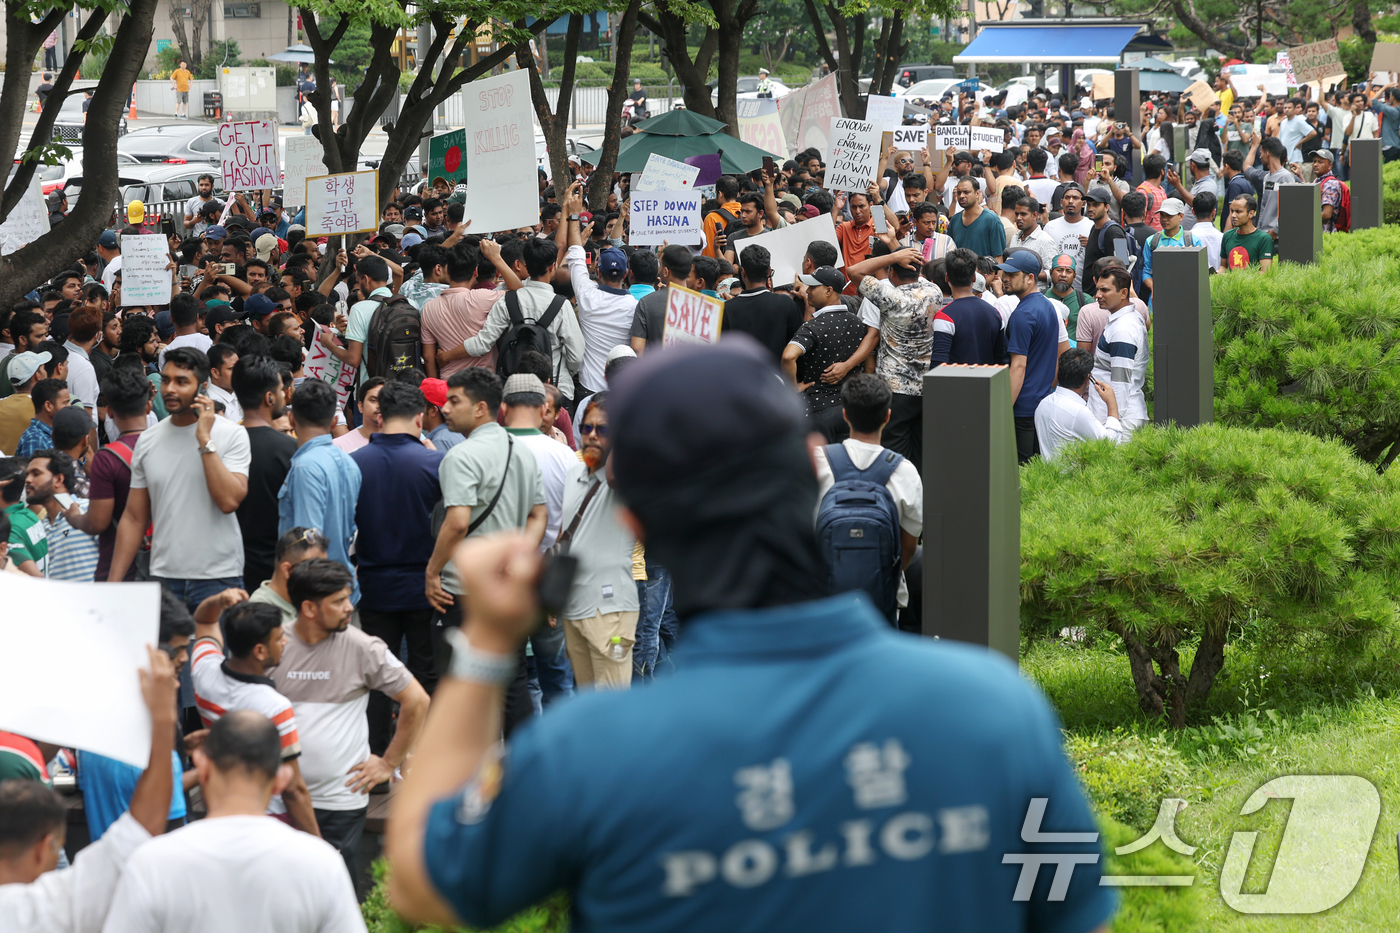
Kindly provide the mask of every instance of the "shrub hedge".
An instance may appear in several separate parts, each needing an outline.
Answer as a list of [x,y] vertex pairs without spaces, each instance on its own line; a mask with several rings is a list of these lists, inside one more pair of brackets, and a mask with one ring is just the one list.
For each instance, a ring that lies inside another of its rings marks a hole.
[[1400,271],[1400,228],[1388,227],[1352,233],[1326,235],[1324,262],[1308,266],[1280,262],[1263,272],[1240,272],[1210,277],[1215,326],[1215,415],[1224,424],[1251,427],[1281,426],[1343,441],[1361,457],[1383,469],[1400,454]]
[[[1021,622],[1026,637],[1056,637],[1062,630],[1082,628],[1089,639],[1122,641],[1140,707],[1180,729],[1208,694],[1224,664],[1228,632],[1246,622],[1259,641],[1311,650],[1358,650],[1368,634],[1396,627],[1400,561],[1400,480],[1377,474],[1338,443],[1294,432],[1209,425],[1191,429],[1144,427],[1125,445],[1102,442],[1074,445],[1052,464],[1037,460],[1022,470]],[[1180,651],[1195,648],[1189,671],[1183,671]]]

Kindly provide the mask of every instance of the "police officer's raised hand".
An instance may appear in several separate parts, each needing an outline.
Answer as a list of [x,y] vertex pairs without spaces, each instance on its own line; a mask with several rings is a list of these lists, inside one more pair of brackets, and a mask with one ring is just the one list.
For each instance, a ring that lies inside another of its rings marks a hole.
[[453,559],[466,596],[463,630],[473,647],[485,652],[503,654],[513,653],[537,624],[539,613],[536,586],[541,570],[540,556],[534,544],[523,533],[512,532],[469,538],[458,547]]

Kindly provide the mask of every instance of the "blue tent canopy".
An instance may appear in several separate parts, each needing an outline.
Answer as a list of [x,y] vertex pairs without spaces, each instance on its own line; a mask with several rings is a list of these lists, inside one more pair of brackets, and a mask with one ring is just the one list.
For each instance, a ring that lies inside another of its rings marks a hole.
[[991,24],[983,27],[971,43],[958,55],[953,57],[953,63],[1028,63],[1062,64],[1112,63],[1118,61],[1123,52],[1143,28],[1141,23],[1087,23],[1070,20],[1030,25],[1022,21],[1007,25]]

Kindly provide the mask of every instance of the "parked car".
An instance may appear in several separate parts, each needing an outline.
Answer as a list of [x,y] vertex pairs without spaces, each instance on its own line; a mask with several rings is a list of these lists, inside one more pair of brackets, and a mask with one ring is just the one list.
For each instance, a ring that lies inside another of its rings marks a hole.
[[[42,193],[46,195],[65,186],[70,179],[83,175],[83,148],[79,146],[69,146],[73,157],[64,159],[53,165],[39,164],[36,168],[34,177],[40,181]],[[117,159],[119,166],[137,163],[135,159],[127,155],[119,153]],[[19,164],[25,152],[21,151],[16,154],[15,163]]]
[[[900,96],[906,99],[916,99],[937,100],[941,99],[944,93],[951,90],[956,94],[965,79],[955,78],[940,78],[922,81],[905,88],[898,92]],[[978,81],[974,93],[983,94],[990,92],[991,87]]]
[[[738,76],[736,90],[736,99],[757,99],[758,95],[757,87],[761,78],[757,75]],[[775,99],[785,97],[793,92],[781,80],[769,75],[771,93]],[[714,79],[710,83],[712,103],[718,105],[718,79]]]
[[948,65],[939,65],[907,63],[899,65],[897,69],[896,84],[902,87],[908,87],[919,82],[939,78],[956,78],[956,70],[954,66]]
[[117,152],[129,154],[144,163],[204,163],[219,164],[218,127],[207,123],[183,122],[144,127],[129,132],[117,142]]
[[158,164],[133,166],[123,170],[125,183],[119,185],[119,201],[123,206],[133,200],[141,200],[153,211],[155,205],[165,202],[178,202],[182,205],[198,193],[197,180],[200,175],[209,174],[214,176],[214,187],[216,196],[223,197],[220,173],[207,165]]
[[[84,88],[72,88],[62,101],[54,122],[51,137],[52,142],[68,145],[82,145],[85,122],[85,115],[83,110],[84,96]],[[128,131],[127,117],[123,114],[119,119],[118,136],[125,136]]]

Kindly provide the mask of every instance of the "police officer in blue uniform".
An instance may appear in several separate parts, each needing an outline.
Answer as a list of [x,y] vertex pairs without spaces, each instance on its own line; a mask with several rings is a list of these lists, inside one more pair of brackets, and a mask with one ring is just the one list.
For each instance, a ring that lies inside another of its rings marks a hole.
[[1042,695],[1007,661],[985,650],[893,632],[862,594],[823,595],[824,571],[812,528],[817,492],[801,406],[758,344],[738,335],[718,345],[649,354],[618,379],[611,406],[612,480],[629,506],[619,515],[674,576],[675,606],[684,624],[675,674],[634,691],[583,693],[499,743],[503,688],[512,677],[517,648],[535,622],[539,556],[521,536],[468,540],[456,555],[469,603],[451,674],[439,686],[412,768],[397,798],[386,838],[393,903],[413,919],[489,927],[563,888],[571,893],[574,931],[1039,931],[1083,933],[1104,928],[1116,907],[1112,889],[1102,886],[1095,822],[1063,751],[1057,718]]

